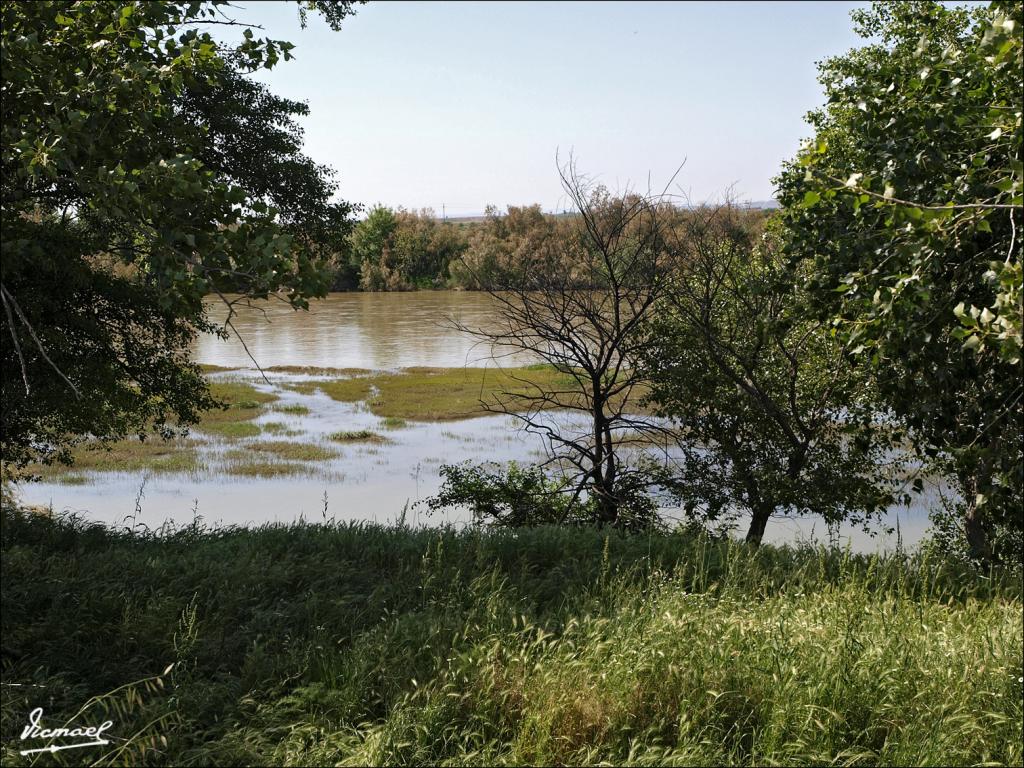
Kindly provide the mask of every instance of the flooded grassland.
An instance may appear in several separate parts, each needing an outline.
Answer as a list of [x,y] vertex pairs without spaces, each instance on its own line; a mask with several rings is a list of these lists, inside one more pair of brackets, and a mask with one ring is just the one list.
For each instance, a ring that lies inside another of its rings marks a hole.
[[[440,466],[464,461],[537,462],[548,457],[542,436],[524,431],[518,417],[487,410],[505,397],[537,387],[556,389],[566,383],[564,375],[524,358],[501,358],[500,366],[471,340],[453,330],[447,317],[472,325],[489,323],[490,299],[478,294],[445,292],[408,294],[344,294],[332,296],[301,314],[275,303],[245,314],[236,322],[254,358],[264,367],[258,372],[239,342],[204,337],[196,344],[195,357],[206,368],[213,392],[227,407],[207,413],[188,436],[175,441],[125,439],[106,449],[87,445],[76,450],[74,467],[40,467],[41,481],[21,486],[24,502],[78,513],[93,520],[157,527],[167,520],[185,524],[197,515],[209,522],[241,524],[326,518],[383,522],[398,519],[433,524],[468,520],[467,511],[453,510],[428,516],[419,501],[437,492]],[[927,524],[927,507],[937,500],[926,494],[915,506],[891,511],[889,525],[898,523],[904,544],[919,540]],[[779,519],[770,524],[765,540],[778,541],[826,535],[821,522]],[[554,409],[545,416],[561,430],[585,433],[585,414]],[[839,532],[861,550],[893,545],[893,536],[870,537],[847,526]]]

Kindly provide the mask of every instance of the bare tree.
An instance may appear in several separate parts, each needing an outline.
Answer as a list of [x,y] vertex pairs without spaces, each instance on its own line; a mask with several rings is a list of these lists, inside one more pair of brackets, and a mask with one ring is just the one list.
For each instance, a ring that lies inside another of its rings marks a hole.
[[[489,344],[495,357],[525,352],[547,363],[563,375],[565,386],[552,387],[515,377],[526,391],[504,393],[484,407],[520,418],[528,430],[544,435],[550,447],[548,464],[558,464],[572,475],[573,501],[589,498],[597,523],[625,526],[638,522],[629,513],[638,477],[624,462],[622,446],[637,434],[659,429],[650,419],[637,415],[644,385],[638,367],[651,345],[646,324],[666,288],[673,255],[668,230],[676,212],[664,195],[629,191],[615,195],[580,172],[571,160],[559,169],[564,190],[577,212],[515,263],[491,274],[473,276],[496,301],[496,320],[487,329],[455,325]],[[575,432],[553,424],[545,411],[562,409],[584,414],[588,429]]]

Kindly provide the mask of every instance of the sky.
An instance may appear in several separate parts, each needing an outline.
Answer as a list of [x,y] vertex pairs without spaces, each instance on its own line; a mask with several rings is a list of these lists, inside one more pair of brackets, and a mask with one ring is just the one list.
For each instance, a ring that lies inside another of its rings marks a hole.
[[262,35],[295,43],[295,58],[260,76],[277,94],[308,102],[312,114],[302,119],[308,156],[337,170],[340,198],[361,203],[433,209],[448,216],[479,215],[487,205],[541,204],[545,210],[561,210],[565,205],[555,159],[573,153],[579,168],[617,192],[627,187],[661,190],[684,161],[671,191],[699,202],[719,198],[728,187],[742,200],[760,201],[773,198],[771,179],[809,133],[803,116],[824,101],[815,62],[859,45],[848,15],[859,3],[833,2],[370,2],[334,32],[314,14],[303,31],[293,3],[242,1],[230,12],[234,18],[265,27]]

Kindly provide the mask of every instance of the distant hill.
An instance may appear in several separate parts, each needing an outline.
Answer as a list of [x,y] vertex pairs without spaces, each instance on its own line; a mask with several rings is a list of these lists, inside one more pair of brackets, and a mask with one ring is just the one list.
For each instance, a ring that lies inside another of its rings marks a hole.
[[[485,221],[486,217],[483,215],[474,215],[470,216],[448,216],[445,220],[451,223],[461,224],[466,223],[476,223]],[[440,220],[442,217],[436,217]]]
[[[780,204],[775,200],[759,200],[757,201],[743,201],[739,204],[749,209],[766,210],[772,210],[780,208]],[[451,223],[458,224],[469,224],[482,222],[486,220],[486,216],[482,213],[478,215],[448,216],[445,220]],[[576,212],[570,211],[556,213],[544,212],[548,215],[553,215],[558,217],[567,216],[574,216]],[[435,217],[439,220],[443,217]]]
[[[483,213],[479,215],[453,216],[448,216],[446,220],[451,223],[461,224],[476,223],[486,221],[486,217]],[[544,211],[545,215],[559,217],[576,215],[574,211],[570,211],[555,213]],[[436,218],[440,220],[441,216]]]

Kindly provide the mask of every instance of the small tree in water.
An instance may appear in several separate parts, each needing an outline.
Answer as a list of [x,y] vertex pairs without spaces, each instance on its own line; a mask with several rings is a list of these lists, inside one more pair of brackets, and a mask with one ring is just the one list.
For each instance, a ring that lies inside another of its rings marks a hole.
[[845,520],[864,522],[891,503],[895,474],[880,430],[871,426],[876,414],[868,379],[854,374],[825,325],[801,312],[801,294],[789,278],[770,226],[767,232],[754,218],[729,205],[694,209],[682,217],[676,231],[684,263],[653,325],[643,372],[651,379],[650,401],[657,413],[678,423],[682,461],[667,482],[691,517],[703,522],[729,520],[745,512],[751,519],[746,541],[759,545],[771,515],[822,515],[830,524]]

